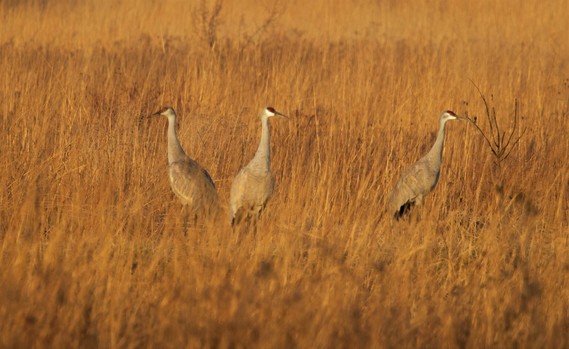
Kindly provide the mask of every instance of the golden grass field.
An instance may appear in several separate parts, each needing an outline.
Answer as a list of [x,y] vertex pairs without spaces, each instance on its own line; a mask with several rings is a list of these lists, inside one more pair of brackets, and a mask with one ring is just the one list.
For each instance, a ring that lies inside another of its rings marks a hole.
[[[0,0],[0,348],[251,348],[406,348],[505,347],[560,348],[569,346],[569,44],[568,1],[541,1],[330,1],[224,1],[216,15],[213,1],[98,1]],[[226,211],[232,177],[252,158],[260,137],[259,111],[267,104],[290,116],[290,120],[272,120],[272,165],[277,187],[254,233],[231,229],[227,221],[194,225],[184,237],[182,207],[170,189],[167,177],[166,119],[139,119],[171,104],[179,115],[179,137],[188,154],[210,171]],[[521,117],[515,135],[523,135],[508,158],[498,164],[480,133],[468,122],[448,122],[441,179],[414,219],[397,222],[385,210],[388,195],[401,172],[432,146],[442,110],[477,116],[479,126],[488,131],[484,105],[474,83],[495,108],[502,131],[511,130],[516,99]]]

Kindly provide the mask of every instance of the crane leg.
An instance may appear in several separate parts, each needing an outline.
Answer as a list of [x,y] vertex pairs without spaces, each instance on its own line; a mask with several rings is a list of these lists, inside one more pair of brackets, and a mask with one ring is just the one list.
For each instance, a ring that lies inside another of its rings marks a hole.
[[257,234],[257,227],[258,219],[258,215],[253,215],[250,221],[253,226],[253,237],[255,238]]
[[189,222],[189,212],[187,206],[184,206],[184,218],[183,229],[184,237],[187,237]]
[[196,226],[197,222],[197,213],[189,208],[187,205],[184,205],[184,219],[183,228],[184,236],[186,237],[188,233],[189,229],[191,225]]

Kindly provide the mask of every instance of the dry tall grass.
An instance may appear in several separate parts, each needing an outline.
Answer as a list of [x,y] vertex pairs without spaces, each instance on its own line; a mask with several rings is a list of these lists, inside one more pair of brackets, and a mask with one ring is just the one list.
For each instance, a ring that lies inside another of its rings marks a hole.
[[[213,3],[170,1],[0,1],[0,120],[2,140],[0,144],[0,348],[55,347],[303,347],[569,347],[569,137],[569,54],[568,1],[429,1],[375,1],[291,1],[287,2],[225,1],[216,17]],[[172,104],[179,113],[180,138],[188,153],[210,171],[225,203],[232,178],[255,152],[260,132],[259,109],[268,103],[289,115],[291,121],[273,122],[272,166],[278,185],[255,235],[231,231],[226,222],[192,229],[185,238],[180,205],[170,190],[166,176],[165,120],[138,121],[164,104]],[[471,124],[449,123],[441,181],[420,210],[420,221],[396,223],[383,211],[387,195],[403,169],[425,152],[434,140],[439,112],[448,109],[476,116],[484,128],[484,106],[469,78],[492,100],[503,129],[508,129],[516,99],[520,100],[521,124],[527,131],[509,157],[498,168],[487,145]]]

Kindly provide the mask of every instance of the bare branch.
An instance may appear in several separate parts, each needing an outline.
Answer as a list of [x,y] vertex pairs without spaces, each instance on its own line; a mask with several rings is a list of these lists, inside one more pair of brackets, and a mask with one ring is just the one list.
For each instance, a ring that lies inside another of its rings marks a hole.
[[211,9],[209,8],[206,0],[201,0],[197,8],[193,19],[195,28],[199,36],[208,46],[211,50],[215,47],[218,40],[218,28],[221,22],[220,18],[223,5],[223,0],[216,0]]
[[486,135],[482,129],[469,117],[466,115],[467,116],[462,116],[466,119],[471,123],[474,125],[484,138],[486,142],[493,152],[493,150],[494,150],[490,140]]
[[[494,128],[496,131],[496,144],[498,148],[501,148],[501,144],[500,129],[497,120],[495,107],[492,106],[491,111],[492,109],[492,116],[494,127]],[[493,104],[493,95],[491,95],[492,102]]]
[[528,128],[524,128],[521,135],[518,137],[509,149],[507,153],[502,159],[503,160],[505,160],[510,154],[513,149],[518,143],[522,137],[525,133],[527,129]]
[[518,103],[517,99],[515,99],[514,112],[514,121],[512,131],[509,136],[507,141],[504,146],[504,148],[508,148],[508,147],[510,144],[510,142],[514,135],[517,128],[517,119],[518,107]]
[[273,4],[272,8],[268,12],[267,16],[261,25],[257,27],[257,28],[253,33],[248,35],[244,35],[244,40],[241,46],[241,50],[242,50],[253,42],[255,38],[259,36],[263,33],[266,32],[269,27],[276,22],[280,15],[280,13],[285,12],[281,9],[279,9],[280,1],[276,0]]
[[519,115],[519,101],[515,98],[514,105],[514,118],[512,128],[508,130],[502,129],[499,124],[496,109],[493,104],[493,95],[491,95],[491,99],[492,104],[490,104],[484,95],[475,83],[471,80],[470,80],[478,92],[484,105],[487,119],[489,124],[490,132],[486,132],[471,119],[466,114],[465,118],[472,123],[483,136],[497,163],[499,163],[506,159],[511,153],[513,149],[519,142],[525,133],[526,129],[525,128],[519,136],[515,137],[520,125],[518,120]]
[[473,85],[478,92],[484,104],[487,118],[489,122],[491,130],[492,135],[493,133],[493,125],[490,119],[490,116],[489,105],[485,97],[482,93],[479,87],[475,84],[473,80],[469,79],[469,80]]

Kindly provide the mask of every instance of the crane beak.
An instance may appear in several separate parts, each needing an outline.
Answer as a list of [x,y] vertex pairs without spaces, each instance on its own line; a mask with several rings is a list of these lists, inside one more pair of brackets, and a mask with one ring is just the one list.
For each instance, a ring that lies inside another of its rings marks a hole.
[[158,114],[156,113],[148,115],[142,114],[139,116],[139,124],[141,124],[147,120],[151,118],[152,118]]
[[155,114],[145,115],[146,114],[141,114],[139,117],[139,122],[143,122],[141,121],[152,118]]
[[159,112],[155,112],[155,113],[145,116],[146,119],[152,118],[158,116],[159,116],[162,114]]
[[275,110],[275,115],[279,116],[281,118],[289,119],[289,117],[283,114],[276,111]]

